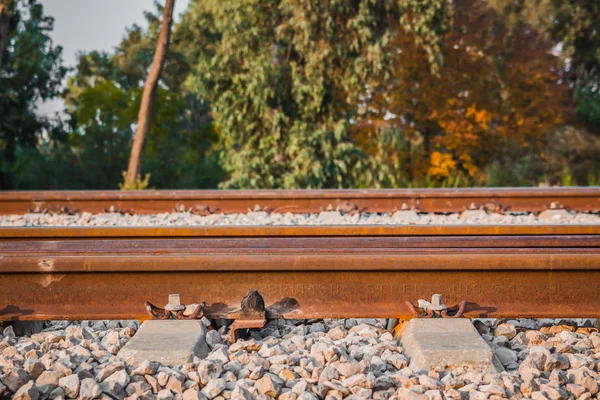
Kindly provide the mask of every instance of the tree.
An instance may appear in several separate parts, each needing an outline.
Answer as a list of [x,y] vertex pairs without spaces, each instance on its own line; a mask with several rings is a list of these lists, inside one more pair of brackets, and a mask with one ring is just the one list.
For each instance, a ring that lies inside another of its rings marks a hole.
[[[383,77],[371,87],[366,95],[355,125],[353,136],[363,143],[382,142],[382,136],[395,131],[402,132],[406,147],[366,148],[368,154],[377,158],[376,163],[385,166],[395,181],[420,182],[458,177],[471,184],[482,185],[486,178],[486,170],[493,161],[506,152],[520,153],[523,148],[541,148],[551,130],[564,121],[563,113],[568,100],[567,86],[560,83],[560,64],[558,58],[550,53],[553,44],[534,30],[522,27],[511,30],[499,16],[483,2],[478,0],[454,0],[454,25],[442,37],[442,54],[444,61],[438,76],[429,73],[427,54],[416,46],[399,25],[391,43],[398,49],[391,78]],[[404,160],[401,169],[397,168],[399,158]],[[376,183],[371,180],[365,183],[370,186]]]
[[141,164],[141,156],[148,132],[156,90],[166,57],[168,49],[171,33],[172,17],[175,0],[167,0],[163,12],[163,17],[162,24],[156,47],[152,65],[145,84],[138,116],[137,128],[130,156],[129,163],[125,180],[125,188],[129,185],[134,185],[139,176]]
[[14,7],[15,5],[14,0],[0,0],[0,72],[2,68],[2,62],[3,56],[8,38],[9,31],[10,27],[11,18],[14,11]]
[[63,49],[59,46],[54,46],[48,34],[53,28],[53,18],[44,15],[42,5],[35,0],[19,1],[1,0],[2,8],[0,15],[0,41],[2,62],[0,69],[0,188],[7,189],[14,186],[11,176],[17,150],[27,147],[34,149],[44,133],[48,133],[50,141],[54,139],[53,121],[48,117],[37,115],[37,103],[58,96],[62,80],[68,70],[62,66],[61,54]]
[[304,0],[208,0],[198,3],[198,14],[219,40],[203,52],[195,74],[195,87],[200,96],[210,100],[214,117],[222,136],[223,152],[222,163],[230,178],[221,186],[229,188],[289,188],[346,187],[359,185],[359,176],[367,166],[362,164],[360,150],[349,140],[348,129],[367,82],[376,75],[387,75],[390,71],[391,39],[394,25],[401,24],[427,54],[432,68],[437,66],[439,51],[439,34],[447,25],[450,3],[445,0],[308,1]]
[[[121,176],[122,167],[127,161],[133,132],[141,100],[144,82],[152,65],[157,39],[160,34],[162,9],[158,8],[156,12],[147,12],[148,30],[135,25],[127,30],[125,37],[115,50],[109,53],[92,52],[80,55],[75,74],[69,78],[63,95],[70,119],[69,140],[74,157],[67,182],[57,182],[58,187],[83,188],[116,188]],[[191,54],[197,54],[204,46],[203,41],[195,39],[196,24],[188,11],[183,17],[182,22],[174,27],[169,50],[155,95],[155,105],[142,158],[144,169],[152,175],[152,185],[162,188],[215,188],[223,173],[218,166],[217,134],[209,115],[209,104],[188,89],[185,83],[193,68]]]
[[490,5],[500,12],[511,28],[518,28],[524,25],[532,27],[555,43],[555,52],[559,54],[563,61],[562,74],[562,79],[570,83],[573,97],[577,103],[576,112],[580,122],[591,131],[600,134],[600,126],[598,122],[598,113],[600,109],[600,2],[585,0],[521,0],[517,1],[509,0],[491,0]]

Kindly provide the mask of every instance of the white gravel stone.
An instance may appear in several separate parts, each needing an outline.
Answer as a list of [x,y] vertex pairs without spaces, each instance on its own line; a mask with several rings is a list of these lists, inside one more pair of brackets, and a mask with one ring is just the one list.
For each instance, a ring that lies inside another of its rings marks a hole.
[[224,379],[211,379],[201,392],[209,399],[212,399],[219,395],[226,387],[226,383]]
[[516,328],[513,324],[505,323],[497,326],[494,332],[495,337],[496,336],[503,336],[510,340],[515,337],[517,333]]
[[407,367],[409,360],[395,339],[383,327],[386,321],[377,319],[348,320],[270,321],[267,328],[253,333],[253,339],[239,341],[231,346],[225,329],[215,330],[215,343],[209,359],[195,359],[187,364],[167,366],[148,361],[133,366],[113,355],[102,343],[112,346],[107,338],[119,338],[119,345],[128,341],[135,326],[126,321],[104,321],[102,325],[86,321],[82,326],[70,323],[52,323],[41,333],[28,337],[16,337],[8,329],[0,341],[0,398],[43,399],[50,398],[117,399],[256,400],[280,399],[285,400],[334,400],[371,398],[377,400],[424,399],[470,399],[531,398],[588,400],[598,396],[600,376],[600,337],[590,320],[574,321],[588,326],[582,329],[571,321],[510,320],[506,321],[478,320],[477,327],[507,370],[501,373],[484,373],[457,367],[427,371],[414,371]]
[[[204,216],[197,215],[187,212],[181,212],[141,215],[113,213],[94,214],[84,213],[69,215],[65,214],[35,213],[19,215],[0,215],[0,226],[22,226],[26,227],[43,226],[185,226],[192,225],[207,226],[232,225],[391,225],[464,224],[527,225],[545,224],[600,224],[600,214],[569,212],[562,210],[549,210],[555,214],[548,218],[548,212],[539,215],[532,213],[509,213],[503,214],[487,213],[482,210],[468,210],[461,213],[440,214],[430,213],[417,213],[406,209],[392,213],[342,213],[338,211],[324,211],[320,213],[291,214],[269,213],[264,211],[227,214],[215,214]],[[116,322],[110,328],[125,327]]]

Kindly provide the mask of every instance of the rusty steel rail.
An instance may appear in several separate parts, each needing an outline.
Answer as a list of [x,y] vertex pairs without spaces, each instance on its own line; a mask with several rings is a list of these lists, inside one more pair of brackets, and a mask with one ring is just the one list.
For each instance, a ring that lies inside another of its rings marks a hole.
[[497,211],[538,212],[554,206],[579,211],[600,211],[600,187],[573,187],[569,188],[487,188],[465,189],[407,189],[355,190],[169,190],[131,191],[60,191],[46,192],[14,191],[0,192],[0,214],[18,214],[43,211],[59,212],[63,211],[100,213],[109,210],[140,214],[167,212],[175,210],[188,210],[201,213],[233,213],[254,210],[257,206],[262,210],[273,212],[290,212],[295,213],[318,212],[332,208],[344,211],[389,212],[407,207],[426,212],[457,212],[474,207]]
[[440,292],[450,307],[466,300],[465,314],[470,317],[600,317],[600,226],[446,226],[419,227],[379,226],[282,227],[207,227],[112,228],[0,228],[0,320],[79,319],[147,319],[145,301],[162,306],[170,293],[179,293],[185,304],[206,302],[205,314],[210,318],[239,318],[241,300],[248,291],[254,288],[264,297],[268,317],[306,318],[386,317],[407,318],[413,314],[405,304]]

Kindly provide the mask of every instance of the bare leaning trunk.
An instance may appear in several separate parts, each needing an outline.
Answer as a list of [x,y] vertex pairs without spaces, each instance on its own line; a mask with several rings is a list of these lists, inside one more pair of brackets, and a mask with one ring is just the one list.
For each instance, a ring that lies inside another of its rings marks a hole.
[[138,118],[138,123],[130,156],[126,178],[126,182],[134,183],[140,173],[141,165],[141,157],[148,132],[154,100],[158,82],[161,74],[168,49],[171,31],[172,17],[175,0],[166,0],[161,27],[156,49],[149,74],[145,83]]

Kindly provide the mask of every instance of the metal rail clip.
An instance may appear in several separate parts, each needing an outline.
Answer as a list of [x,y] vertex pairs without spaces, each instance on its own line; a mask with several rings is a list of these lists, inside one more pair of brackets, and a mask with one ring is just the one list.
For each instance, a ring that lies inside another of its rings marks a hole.
[[162,308],[155,306],[151,302],[146,302],[145,304],[148,314],[154,319],[164,320],[171,319],[194,319],[203,317],[200,314],[206,305],[204,301],[200,304],[191,304],[186,306],[181,303],[179,294],[169,294],[169,302]]
[[237,334],[239,330],[252,328],[257,329],[263,328],[266,323],[266,312],[264,300],[258,291],[254,290],[249,290],[242,300],[239,318],[234,321],[230,327],[231,330],[232,342],[235,343],[237,339]]
[[457,305],[449,308],[442,302],[442,294],[433,294],[431,302],[422,299],[418,300],[418,305],[414,306],[411,301],[407,301],[406,304],[414,316],[418,318],[458,318],[462,317],[466,307],[467,301],[465,300],[461,302]]

